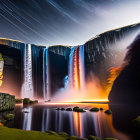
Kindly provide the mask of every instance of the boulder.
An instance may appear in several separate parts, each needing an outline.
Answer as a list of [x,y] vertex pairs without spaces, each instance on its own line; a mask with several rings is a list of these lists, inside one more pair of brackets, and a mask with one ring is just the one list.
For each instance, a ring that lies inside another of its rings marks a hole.
[[99,110],[100,109],[95,107],[89,110],[92,112],[98,112]]
[[108,114],[112,114],[112,111],[110,110],[106,110],[105,113]]
[[74,107],[73,110],[73,111],[78,112],[85,112],[85,110],[83,110],[83,109],[78,107]]
[[72,111],[72,108],[67,108],[66,111]]

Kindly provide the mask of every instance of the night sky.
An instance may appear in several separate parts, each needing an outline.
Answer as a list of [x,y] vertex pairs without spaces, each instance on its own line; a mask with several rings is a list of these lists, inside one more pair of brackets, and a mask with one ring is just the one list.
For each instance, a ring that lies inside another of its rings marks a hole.
[[98,34],[111,29],[116,28],[130,24],[135,23],[140,21],[140,0],[0,0],[0,37],[8,38],[22,41],[28,43],[50,46],[48,45],[75,45],[82,44],[91,38]]

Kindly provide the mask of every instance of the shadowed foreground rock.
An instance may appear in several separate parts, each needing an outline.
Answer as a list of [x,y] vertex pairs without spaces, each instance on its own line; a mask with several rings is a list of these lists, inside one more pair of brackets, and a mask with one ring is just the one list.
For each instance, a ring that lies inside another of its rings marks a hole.
[[124,104],[139,104],[140,102],[140,95],[139,97],[140,89],[140,54],[140,33],[128,48],[128,50],[127,54],[125,58],[125,63],[127,64],[124,68],[120,74],[116,79],[114,82],[112,89],[109,95],[109,99],[111,103]]

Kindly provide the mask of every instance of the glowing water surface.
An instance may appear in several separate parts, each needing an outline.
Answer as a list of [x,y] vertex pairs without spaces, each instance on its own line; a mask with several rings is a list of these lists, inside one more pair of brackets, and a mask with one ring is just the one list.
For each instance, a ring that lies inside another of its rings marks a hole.
[[[64,132],[65,132],[72,136],[75,135],[79,137],[87,137],[90,135],[94,135],[99,137],[103,139],[103,138],[108,137],[114,137],[119,139],[120,140],[130,140],[127,135],[120,132],[115,129],[112,123],[112,115],[108,115],[103,112],[105,111],[93,112],[88,111],[93,107],[103,108],[105,110],[109,109],[109,108],[108,104],[103,104],[83,103],[78,103],[70,104],[72,103],[64,104],[43,104],[45,103],[37,105],[24,107],[21,105],[16,105],[15,113],[15,117],[14,121],[8,122],[5,124],[9,127],[11,127],[26,130],[35,130],[44,132],[50,130],[56,131],[57,133]],[[82,113],[75,112],[71,111],[60,111],[62,110],[57,111],[56,108],[59,107],[64,107],[65,109],[69,107],[73,108],[74,106],[78,106],[86,110],[86,112]]]

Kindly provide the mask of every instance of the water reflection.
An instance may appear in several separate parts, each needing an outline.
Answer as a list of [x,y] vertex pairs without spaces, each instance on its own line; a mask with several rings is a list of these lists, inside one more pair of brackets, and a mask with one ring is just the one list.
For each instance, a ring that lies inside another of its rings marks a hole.
[[43,111],[42,125],[42,127],[41,131],[44,132],[49,130],[49,123],[50,113],[50,109],[46,108],[48,109],[44,108]]
[[32,122],[32,108],[30,107],[26,108],[23,109],[24,117],[23,125],[22,129],[25,130],[31,130]]
[[[93,112],[88,111],[89,109],[93,107],[104,108],[104,110],[109,109],[108,104],[81,104],[83,105],[78,105],[76,106],[80,106],[86,110],[86,112],[84,113],[79,113],[71,111],[60,111],[62,110],[57,111],[56,108],[58,107],[54,106],[38,105],[30,107],[27,107],[22,110],[22,106],[21,108],[17,108],[16,112],[20,112],[21,109],[23,114],[23,115],[14,114],[18,116],[15,117],[14,124],[16,124],[12,127],[19,128],[25,130],[36,130],[44,132],[50,130],[58,132],[56,133],[64,132],[68,133],[70,135],[75,135],[79,137],[87,137],[90,135],[94,135],[99,137],[103,139],[103,138],[108,137],[114,137],[119,139],[120,140],[129,140],[128,136],[123,134],[115,129],[113,126],[112,121],[112,115],[108,115],[103,112],[105,111]],[[76,105],[63,105],[59,107],[63,107],[66,108],[70,107],[74,107]],[[17,121],[18,123],[20,119],[22,126],[17,126]]]

